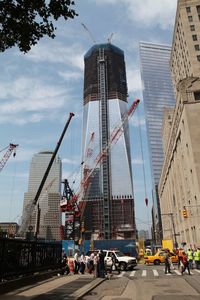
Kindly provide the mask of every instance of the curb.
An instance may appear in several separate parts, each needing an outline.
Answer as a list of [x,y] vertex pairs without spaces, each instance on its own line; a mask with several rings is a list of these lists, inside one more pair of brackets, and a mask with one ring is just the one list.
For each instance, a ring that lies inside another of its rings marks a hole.
[[83,287],[79,289],[75,292],[71,294],[70,293],[70,297],[73,297],[74,300],[77,300],[81,298],[86,294],[95,288],[99,285],[106,280],[108,279],[106,278],[96,278],[96,279],[92,281],[93,282],[87,284]]

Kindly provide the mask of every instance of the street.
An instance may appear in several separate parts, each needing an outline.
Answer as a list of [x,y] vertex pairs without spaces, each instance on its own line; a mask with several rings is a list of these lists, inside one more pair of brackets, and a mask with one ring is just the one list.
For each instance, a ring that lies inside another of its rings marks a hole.
[[200,270],[195,269],[191,271],[191,275],[185,274],[181,276],[181,272],[177,269],[177,265],[175,265],[175,270],[172,271],[172,274],[165,274],[164,269],[164,265],[157,266],[151,265],[144,265],[140,264],[132,271],[123,272],[119,275],[114,273],[110,280],[106,280],[99,286],[94,289],[88,294],[83,297],[82,300],[102,299],[103,300],[170,300],[180,300],[178,299],[187,300],[195,300],[200,299]]
[[186,273],[182,275],[175,264],[175,270],[172,271],[172,274],[165,274],[163,264],[159,266],[139,264],[133,271],[123,271],[118,275],[116,271],[108,279],[94,278],[94,275],[89,273],[73,275],[55,276],[51,279],[46,280],[42,282],[21,288],[12,292],[1,295],[2,299],[9,300],[30,300],[34,299],[41,300],[90,300],[169,300],[200,300],[200,270],[193,269],[190,276]]

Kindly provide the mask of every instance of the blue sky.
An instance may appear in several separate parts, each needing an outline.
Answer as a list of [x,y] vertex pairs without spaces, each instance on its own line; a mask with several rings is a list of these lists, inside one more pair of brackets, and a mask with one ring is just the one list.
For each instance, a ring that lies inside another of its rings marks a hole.
[[[129,95],[129,106],[136,97],[142,99],[142,86],[140,76],[139,53],[139,41],[167,44],[171,44],[172,40],[177,1],[172,0],[75,0],[75,10],[80,15],[73,20],[57,22],[57,31],[55,40],[46,38],[42,40],[27,54],[21,54],[17,48],[10,49],[0,55],[0,151],[10,143],[19,143],[16,158],[11,157],[0,174],[0,222],[11,221],[18,222],[21,216],[24,194],[27,191],[29,168],[33,154],[45,149],[54,149],[70,112],[74,112],[75,116],[72,120],[60,148],[59,153],[63,163],[63,178],[67,178],[71,181],[75,180],[74,174],[80,170],[81,156],[81,138],[83,91],[83,59],[84,55],[94,43],[105,43],[112,33],[112,43],[124,51],[126,64]],[[138,229],[149,229],[151,202],[151,181],[146,143],[146,132],[142,101],[130,122],[130,130],[132,153],[133,180],[136,212],[136,221]],[[141,125],[144,163],[147,193],[150,203],[149,207],[145,208],[145,189],[138,121]],[[81,23],[85,24],[91,34],[84,29]],[[4,152],[0,152],[0,160],[3,156]]]

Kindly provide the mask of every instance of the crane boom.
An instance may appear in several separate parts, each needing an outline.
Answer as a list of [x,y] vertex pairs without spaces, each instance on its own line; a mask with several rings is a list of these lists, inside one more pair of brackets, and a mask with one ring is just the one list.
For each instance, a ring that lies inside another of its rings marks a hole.
[[[21,232],[24,233],[25,228],[26,230],[27,219],[30,215],[36,206],[41,193],[43,188],[46,181],[51,168],[54,160],[58,151],[64,136],[67,129],[73,116],[74,116],[74,113],[70,113],[67,121],[61,135],[59,140],[53,153],[46,170],[44,174],[38,189],[34,199],[29,205],[27,208],[28,212],[27,214],[27,218],[24,220],[22,221],[26,224],[22,224],[22,228]],[[39,228],[37,228],[35,230],[34,236],[35,234],[35,238],[37,238],[37,235]],[[49,188],[50,188],[53,183],[53,180],[51,184],[51,181],[50,184],[46,187]],[[38,205],[38,213],[39,211],[39,203]],[[39,226],[39,222],[38,225],[37,227]]]
[[[83,191],[87,189],[89,185],[91,177],[92,177],[93,173],[98,166],[100,164],[101,164],[104,158],[108,153],[108,151],[112,146],[112,145],[116,144],[123,132],[125,123],[126,122],[130,119],[140,101],[139,99],[136,99],[132,104],[126,113],[123,114],[120,124],[115,127],[112,132],[108,143],[106,147],[97,155],[95,160],[94,161],[94,166],[90,171],[89,169],[85,177],[81,182],[81,185],[79,191],[75,194],[71,194],[71,197],[61,204],[61,210],[63,206],[63,211],[66,212],[74,211],[75,214],[75,208],[78,204],[78,210],[80,214],[80,224],[85,222],[82,222],[84,210],[85,210],[86,204],[87,201],[83,201],[79,204],[79,199]],[[70,225],[71,227],[71,222]]]
[[13,151],[13,155],[15,158],[16,152],[16,148],[18,145],[19,144],[14,144],[10,143],[9,146],[8,146],[2,150],[8,149],[1,160],[0,161],[0,172],[1,172],[7,162],[10,157]]
[[125,122],[129,120],[131,117],[140,101],[139,99],[136,99],[132,104],[129,109],[122,117],[121,123],[114,128],[110,136],[110,139],[107,145],[97,156],[95,160],[95,164],[93,168],[90,170],[85,178],[81,183],[81,188],[77,195],[75,195],[79,197],[83,189],[84,189],[88,186],[90,178],[97,166],[102,162],[103,158],[107,155],[108,151],[112,146],[112,145],[117,143],[117,142],[121,136],[122,135]]

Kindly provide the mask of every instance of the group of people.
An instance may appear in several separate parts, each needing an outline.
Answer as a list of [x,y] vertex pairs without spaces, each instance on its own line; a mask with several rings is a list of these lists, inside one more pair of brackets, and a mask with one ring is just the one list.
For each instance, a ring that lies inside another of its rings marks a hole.
[[[199,247],[194,250],[193,250],[189,248],[186,252],[184,249],[180,248],[175,251],[175,253],[178,257],[178,268],[181,269],[182,276],[187,269],[189,275],[191,274],[189,269],[193,269],[195,265],[196,269],[200,269],[200,247]],[[171,254],[168,248],[165,251],[165,274],[170,273],[171,273],[171,269],[174,269],[174,267],[171,260]]]
[[94,274],[95,277],[99,277],[104,278],[106,273],[106,271],[104,259],[104,254],[102,250],[98,253],[96,252],[92,252],[90,256],[88,257],[85,256],[83,252],[80,257],[78,251],[75,252],[74,259],[74,274],[78,274],[79,273],[84,274],[86,270],[89,274]]

